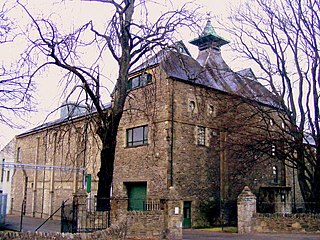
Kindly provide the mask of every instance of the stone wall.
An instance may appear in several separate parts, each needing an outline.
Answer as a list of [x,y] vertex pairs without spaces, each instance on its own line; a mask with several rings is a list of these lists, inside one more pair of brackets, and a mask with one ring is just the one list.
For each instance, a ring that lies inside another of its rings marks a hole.
[[150,212],[142,212],[134,211],[132,212],[128,212],[127,215],[126,219],[128,228],[127,232],[128,236],[136,237],[139,236],[145,236],[149,238],[157,238],[161,239],[164,238],[166,233],[164,229],[165,229],[165,220],[164,211]]
[[[182,240],[182,222],[183,210],[182,201],[173,199],[171,200],[162,200],[162,208],[158,210],[150,211],[125,211],[121,208],[117,209],[118,213],[116,213],[118,222],[125,222],[126,228],[126,235],[131,238],[142,239],[146,238],[149,239],[159,239]],[[118,200],[118,206],[123,205]],[[170,197],[172,190],[170,188]]]
[[238,200],[238,233],[242,234],[253,233],[281,232],[320,232],[320,214],[282,214],[278,213],[270,214],[266,214],[256,213],[256,196],[252,193],[248,187],[245,187],[241,194],[239,195]]
[[172,200],[167,202],[165,207],[163,210],[155,211],[149,211],[145,212],[141,211],[127,211],[117,222],[107,229],[90,233],[79,233],[75,234],[67,233],[55,233],[33,232],[0,232],[0,239],[26,239],[31,240],[36,239],[40,240],[53,239],[63,239],[67,240],[71,239],[75,240],[90,239],[103,239],[105,240],[110,239],[114,240],[118,239],[137,240],[158,240],[162,239],[175,240],[182,240],[182,216],[181,201]]
[[263,233],[270,232],[316,232],[320,233],[320,214],[255,214],[252,220],[252,228],[253,232]]

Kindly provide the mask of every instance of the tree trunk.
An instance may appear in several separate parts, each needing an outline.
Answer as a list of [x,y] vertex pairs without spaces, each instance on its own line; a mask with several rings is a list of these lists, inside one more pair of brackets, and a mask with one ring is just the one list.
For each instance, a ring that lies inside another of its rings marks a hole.
[[[98,181],[97,202],[97,211],[109,211],[111,208],[110,199],[111,201],[111,190],[113,178],[114,162],[115,159],[116,141],[118,127],[121,119],[122,111],[117,114],[116,115],[113,111],[110,115],[107,120],[108,125],[104,128],[100,128],[98,133],[102,141],[102,149],[100,154],[101,160],[100,170],[98,174],[99,182]],[[124,97],[122,105],[125,101]]]

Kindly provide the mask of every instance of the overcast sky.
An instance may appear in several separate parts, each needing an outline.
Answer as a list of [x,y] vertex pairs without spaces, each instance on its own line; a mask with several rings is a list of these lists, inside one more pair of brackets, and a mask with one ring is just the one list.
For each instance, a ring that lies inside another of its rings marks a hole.
[[[100,3],[96,3],[88,2],[84,3],[77,0],[72,0],[57,4],[52,4],[53,0],[22,0],[31,12],[36,15],[41,14],[45,17],[51,15],[51,18],[56,19],[60,27],[66,31],[74,28],[74,26],[79,25],[93,19],[96,24],[104,21],[106,15],[112,12]],[[47,115],[61,104],[61,95],[57,86],[58,80],[55,71],[49,71],[42,76],[37,83],[37,91],[35,95],[38,103],[37,108],[37,113],[31,113],[28,118],[28,122],[23,123],[24,129],[12,129],[6,126],[1,126],[0,141],[0,148],[4,147],[14,136],[42,123],[46,118]],[[213,0],[196,0],[197,4],[202,5],[201,13],[205,16],[208,12],[213,16],[227,16],[230,5],[240,1],[224,0],[215,1]],[[187,42],[197,35],[189,32],[184,32],[179,35],[195,57],[198,51]],[[10,49],[0,49],[2,53],[0,58],[0,62],[6,58],[8,62],[8,56],[14,56],[13,52],[18,49],[23,49],[24,45],[11,45]],[[14,14],[16,23],[23,28],[24,24],[29,18],[18,9]],[[187,1],[182,0],[162,1],[168,5],[171,1],[174,5],[179,6]],[[116,68],[108,70],[105,74],[111,78],[116,75]],[[232,66],[231,60],[225,52],[229,49],[226,47],[222,50],[222,54],[226,55],[226,61]],[[156,7],[152,10],[156,14],[160,8]],[[53,115],[50,119],[58,117]],[[213,24],[215,27],[215,22],[213,18]],[[229,37],[224,35],[222,36],[227,38]],[[205,25],[205,21],[201,24]],[[217,32],[221,34],[217,28]]]

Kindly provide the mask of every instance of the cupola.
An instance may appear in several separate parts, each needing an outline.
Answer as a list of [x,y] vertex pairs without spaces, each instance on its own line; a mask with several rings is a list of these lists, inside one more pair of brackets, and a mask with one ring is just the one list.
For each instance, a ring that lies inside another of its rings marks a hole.
[[192,44],[198,46],[200,52],[201,51],[210,48],[212,48],[216,50],[220,50],[220,47],[224,45],[229,43],[230,42],[226,40],[218,35],[215,31],[211,23],[210,19],[208,19],[207,23],[204,29],[199,37],[194,39],[189,42]]

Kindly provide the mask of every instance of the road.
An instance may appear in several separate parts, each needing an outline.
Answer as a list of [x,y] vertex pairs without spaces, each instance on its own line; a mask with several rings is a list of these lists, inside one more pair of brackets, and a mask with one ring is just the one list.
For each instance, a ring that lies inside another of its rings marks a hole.
[[286,233],[278,234],[280,233],[250,234],[223,233],[207,231],[199,230],[184,230],[183,233],[183,240],[230,240],[285,240],[320,240],[320,232],[319,234],[311,233]]

